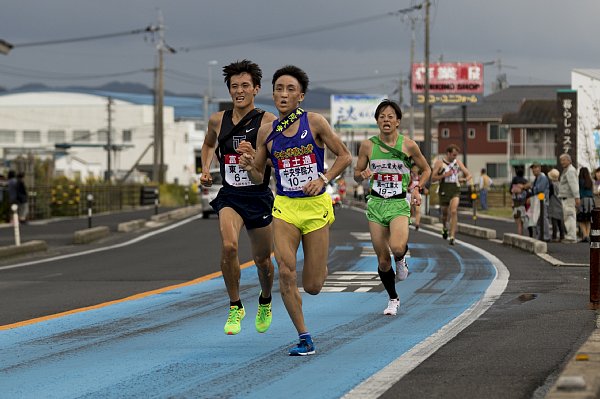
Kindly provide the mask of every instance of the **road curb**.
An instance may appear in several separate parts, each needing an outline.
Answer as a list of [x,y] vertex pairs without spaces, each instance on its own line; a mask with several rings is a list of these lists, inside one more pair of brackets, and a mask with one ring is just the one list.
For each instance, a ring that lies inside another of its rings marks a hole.
[[579,349],[575,355],[571,358],[557,380],[552,387],[546,396],[546,399],[577,399],[600,398],[600,313],[597,311],[597,317],[596,328],[589,338]]
[[82,230],[75,231],[73,235],[73,244],[85,244],[109,236],[110,231],[108,226],[99,226],[91,228]]
[[515,247],[536,254],[543,254],[547,253],[547,246],[546,242],[538,240],[533,238],[520,235],[512,233],[505,233],[503,236],[503,244],[506,245]]
[[40,252],[47,251],[48,247],[46,241],[38,240],[33,240],[23,243],[17,247],[17,245],[5,246],[0,247],[0,258],[6,258],[18,255],[28,254],[34,252]]
[[118,224],[117,229],[118,232],[123,232],[125,233],[137,230],[144,227],[146,224],[146,220],[144,219],[138,219],[126,222],[125,222]]

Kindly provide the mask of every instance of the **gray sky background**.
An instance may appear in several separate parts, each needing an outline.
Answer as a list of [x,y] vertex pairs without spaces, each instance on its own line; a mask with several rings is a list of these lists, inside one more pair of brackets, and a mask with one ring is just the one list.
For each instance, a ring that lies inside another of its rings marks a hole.
[[[3,0],[0,15],[0,38],[17,45],[7,56],[0,55],[0,86],[10,90],[26,83],[40,82],[50,86],[84,85],[93,87],[110,81],[138,82],[152,87],[153,77],[147,70],[155,67],[156,51],[149,35],[134,35],[94,41],[20,48],[19,44],[67,38],[75,38],[134,30],[156,24],[158,8],[163,12],[166,29],[166,43],[179,51],[165,56],[165,89],[179,93],[204,94],[208,87],[209,61],[218,60],[218,66],[212,68],[214,94],[218,97],[228,96],[221,79],[221,66],[237,59],[248,58],[260,64],[264,72],[263,93],[270,92],[270,78],[275,70],[285,64],[296,64],[308,72],[312,87],[326,87],[349,93],[357,92],[391,94],[398,85],[400,72],[406,80],[409,70],[411,33],[409,21],[399,16],[391,16],[360,24],[350,24],[330,30],[307,34],[311,29],[384,14],[420,3],[416,0],[325,0],[280,1],[182,0]],[[431,10],[430,61],[463,62],[486,62],[500,59],[509,84],[569,84],[572,68],[600,68],[598,29],[600,1],[596,0],[433,0]],[[424,55],[424,11],[416,11],[409,15],[422,17],[417,21],[415,61],[422,62]],[[195,47],[239,40],[246,42],[258,37],[273,36],[298,31],[293,37],[231,46],[199,49]],[[498,71],[496,64],[485,67],[486,94],[491,92],[491,83]],[[131,72],[137,72],[121,76],[90,78],[94,76]]]

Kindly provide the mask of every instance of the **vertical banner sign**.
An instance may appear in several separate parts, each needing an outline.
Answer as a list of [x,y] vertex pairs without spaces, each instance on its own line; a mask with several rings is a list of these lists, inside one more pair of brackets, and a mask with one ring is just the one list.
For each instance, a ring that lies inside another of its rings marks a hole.
[[569,154],[572,160],[573,166],[577,168],[578,163],[577,156],[577,91],[573,90],[559,90],[557,93],[557,132],[556,153],[557,165],[560,167],[559,157],[563,154]]

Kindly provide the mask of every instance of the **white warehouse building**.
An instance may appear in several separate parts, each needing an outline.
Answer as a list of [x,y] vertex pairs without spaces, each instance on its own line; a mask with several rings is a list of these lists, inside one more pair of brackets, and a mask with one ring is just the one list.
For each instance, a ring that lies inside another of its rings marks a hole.
[[[5,165],[15,157],[32,155],[44,158],[53,157],[55,174],[82,180],[91,177],[102,179],[109,164],[106,149],[109,118],[111,129],[111,169],[113,178],[120,179],[131,170],[130,178],[139,181],[153,169],[153,150],[154,112],[151,95],[141,95],[95,91],[23,91],[0,93],[0,153]],[[165,97],[164,116],[164,160],[166,182],[188,184],[195,179],[195,153],[203,141],[204,133],[199,122],[202,110],[202,99],[183,97]],[[183,116],[176,117],[176,106],[170,103],[179,104],[179,109]],[[194,116],[186,117],[186,112]],[[109,97],[111,102],[109,111]]]

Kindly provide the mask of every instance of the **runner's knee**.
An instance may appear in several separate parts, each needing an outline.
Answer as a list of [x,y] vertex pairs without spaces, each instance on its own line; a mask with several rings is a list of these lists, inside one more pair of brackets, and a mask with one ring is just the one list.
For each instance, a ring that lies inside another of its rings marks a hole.
[[223,241],[222,252],[224,257],[230,257],[237,256],[238,250],[238,243],[234,241]]

